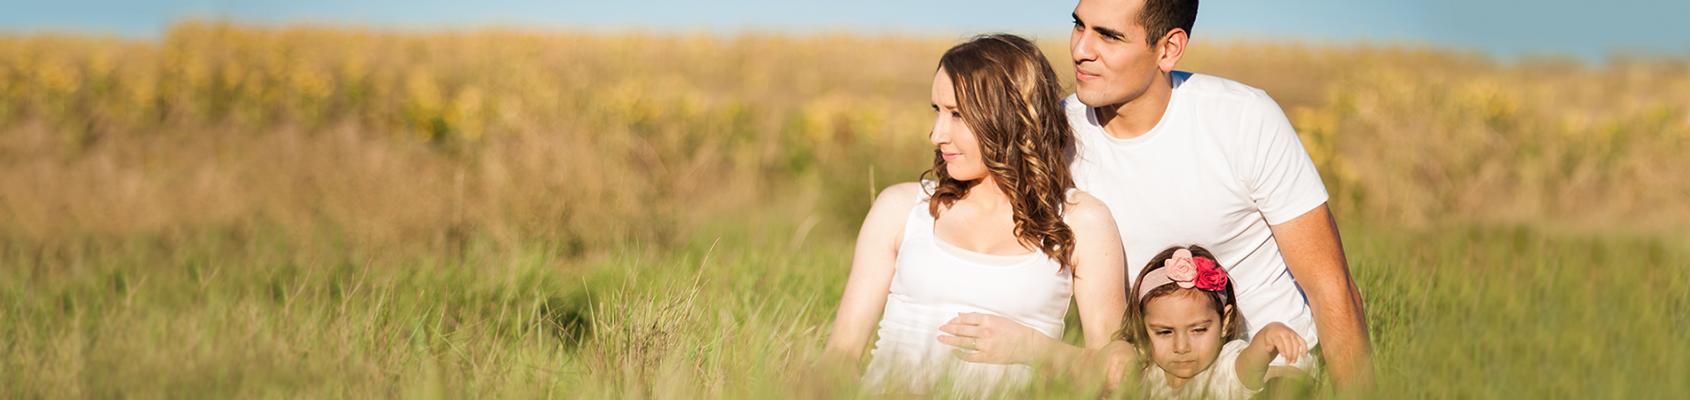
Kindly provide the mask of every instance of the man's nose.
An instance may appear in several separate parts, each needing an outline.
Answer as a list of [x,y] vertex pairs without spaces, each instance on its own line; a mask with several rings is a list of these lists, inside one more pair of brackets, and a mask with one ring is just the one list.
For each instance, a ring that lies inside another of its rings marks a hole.
[[1077,33],[1078,37],[1071,46],[1071,55],[1072,61],[1076,62],[1089,61],[1095,59],[1095,53],[1093,47],[1093,42],[1089,35],[1082,33]]

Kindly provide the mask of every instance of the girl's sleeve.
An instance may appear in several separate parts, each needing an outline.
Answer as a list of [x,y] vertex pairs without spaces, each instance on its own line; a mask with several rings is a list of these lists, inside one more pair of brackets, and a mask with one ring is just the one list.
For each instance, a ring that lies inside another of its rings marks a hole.
[[1239,356],[1249,343],[1243,340],[1234,340],[1224,346],[1215,363],[1210,367],[1211,375],[1209,380],[1208,393],[1213,399],[1248,399],[1258,393],[1259,389],[1253,390],[1246,387],[1237,374],[1236,362]]

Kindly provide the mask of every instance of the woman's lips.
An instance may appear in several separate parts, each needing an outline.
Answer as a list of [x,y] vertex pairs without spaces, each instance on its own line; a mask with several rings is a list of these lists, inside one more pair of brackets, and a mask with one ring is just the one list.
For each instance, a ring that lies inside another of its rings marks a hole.
[[946,161],[951,161],[961,156],[961,153],[956,153],[942,152],[942,158]]

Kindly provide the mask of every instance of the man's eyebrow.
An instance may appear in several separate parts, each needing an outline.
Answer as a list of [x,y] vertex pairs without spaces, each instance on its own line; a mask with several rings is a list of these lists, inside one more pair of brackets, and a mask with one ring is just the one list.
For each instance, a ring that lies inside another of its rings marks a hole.
[[[1123,38],[1126,36],[1121,32],[1110,28],[1102,27],[1093,26],[1088,27],[1102,35],[1117,38]],[[1086,23],[1075,13],[1070,13],[1074,23],[1081,26],[1086,26]]]
[[1125,34],[1119,31],[1109,28],[1096,26],[1092,26],[1091,29],[1105,36],[1117,38],[1124,38]]

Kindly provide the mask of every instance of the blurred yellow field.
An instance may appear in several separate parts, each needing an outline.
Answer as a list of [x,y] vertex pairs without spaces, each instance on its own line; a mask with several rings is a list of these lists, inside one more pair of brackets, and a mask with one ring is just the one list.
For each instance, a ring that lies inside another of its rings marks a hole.
[[[155,42],[48,34],[0,38],[0,397],[498,396],[607,397],[848,397],[855,394],[800,372],[821,345],[847,269],[851,238],[876,189],[913,178],[931,162],[927,91],[939,54],[957,38],[745,35],[732,36],[486,31],[403,32],[334,27],[268,28],[188,21]],[[1181,68],[1223,76],[1265,89],[1282,104],[1325,177],[1373,323],[1382,397],[1680,397],[1690,394],[1690,267],[1690,81],[1690,58],[1621,60],[1600,67],[1547,58],[1505,63],[1470,54],[1431,49],[1198,41]],[[1052,383],[1029,395],[1076,396],[1088,391]],[[1064,41],[1046,41],[1047,54],[1062,56]]]

